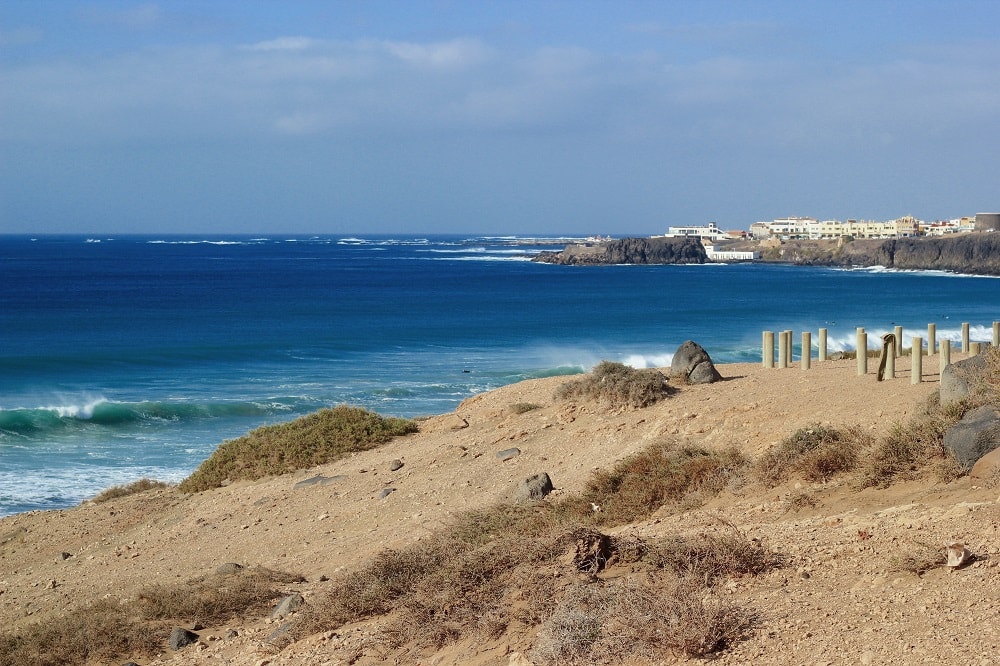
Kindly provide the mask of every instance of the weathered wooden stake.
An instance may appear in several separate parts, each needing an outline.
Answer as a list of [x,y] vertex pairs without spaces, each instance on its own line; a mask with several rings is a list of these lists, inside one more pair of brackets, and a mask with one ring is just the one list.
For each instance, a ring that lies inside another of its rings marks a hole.
[[911,346],[911,384],[919,384],[922,380],[922,338],[913,336]]
[[857,350],[856,354],[857,362],[857,373],[859,376],[867,374],[867,336],[863,327],[858,327],[856,332],[857,338]]
[[951,342],[948,338],[941,340],[939,366],[940,364],[940,372],[943,373],[945,369],[950,363]]
[[811,363],[811,332],[807,331],[801,333],[801,341],[802,349],[800,362],[802,370],[809,370]]
[[791,367],[793,363],[793,331],[790,329],[785,331],[786,341],[786,351],[787,355],[786,362],[786,367]]
[[788,367],[787,338],[784,331],[778,333],[778,368],[781,369]]
[[994,347],[1000,347],[1000,321],[996,321],[992,323],[992,343]]
[[981,343],[977,342],[970,342],[970,350],[969,352],[971,356],[979,355],[981,351]]
[[895,353],[896,357],[901,357],[903,348],[902,343],[903,326],[894,326],[895,344]]
[[937,346],[936,335],[936,324],[930,322],[927,329],[928,349],[928,355],[932,355],[936,353]]
[[962,323],[961,328],[961,353],[969,353],[969,344],[970,340],[969,335],[969,323]]
[[819,344],[818,355],[818,360],[822,362],[827,360],[827,336],[828,332],[826,328],[820,328],[819,333],[818,346]]
[[775,361],[774,355],[775,351],[774,347],[775,343],[773,331],[763,331],[762,350],[762,362],[764,368],[773,368]]

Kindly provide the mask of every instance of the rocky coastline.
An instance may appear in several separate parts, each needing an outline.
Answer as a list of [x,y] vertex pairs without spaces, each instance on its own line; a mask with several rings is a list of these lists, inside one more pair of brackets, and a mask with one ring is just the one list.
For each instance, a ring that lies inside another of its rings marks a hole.
[[[939,238],[861,239],[843,242],[835,240],[802,240],[738,242],[720,245],[720,249],[751,250],[760,251],[760,262],[808,266],[865,267],[879,266],[902,270],[940,270],[973,275],[1000,275],[1000,234],[979,232]],[[542,252],[534,261],[566,265],[666,264],[707,263],[709,259],[698,241],[691,238],[656,238],[630,238],[583,245],[569,245],[560,252]]]

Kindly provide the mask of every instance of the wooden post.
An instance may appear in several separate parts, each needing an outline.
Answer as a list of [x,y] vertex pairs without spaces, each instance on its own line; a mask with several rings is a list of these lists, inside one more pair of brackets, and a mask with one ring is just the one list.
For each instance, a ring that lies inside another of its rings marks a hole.
[[922,338],[913,336],[911,346],[911,384],[919,384],[922,380]]
[[940,364],[940,371],[943,375],[944,370],[950,363],[951,342],[948,338],[941,340],[939,366]]
[[793,331],[789,329],[785,331],[786,339],[786,351],[787,355],[786,362],[786,367],[791,367],[793,363]]
[[895,326],[894,330],[895,340],[895,353],[896,357],[901,357],[903,348],[902,341],[903,326]]
[[936,337],[936,324],[930,322],[927,329],[928,349],[928,355],[932,355],[936,353],[937,346]]
[[1000,347],[1000,321],[996,321],[992,323],[992,343],[994,347]]
[[775,361],[774,355],[775,353],[774,345],[775,343],[773,331],[763,331],[762,350],[762,362],[764,368],[773,368]]
[[819,346],[818,353],[818,360],[822,362],[827,360],[827,336],[828,332],[826,328],[819,328],[819,337],[818,342]]
[[895,379],[895,360],[899,353],[898,351],[901,346],[899,339],[894,334],[890,345],[891,347],[887,355],[886,374],[890,379]]
[[811,332],[805,330],[801,335],[801,339],[802,349],[800,361],[802,370],[809,370],[811,363]]
[[780,331],[778,335],[778,368],[781,369],[788,367],[787,338],[784,331]]
[[970,342],[970,355],[972,356],[979,355],[981,351],[981,343],[977,342]]
[[962,323],[961,328],[961,353],[969,353],[969,323]]
[[858,327],[856,332],[857,338],[857,350],[856,354],[857,362],[857,374],[860,376],[867,374],[867,336],[863,327]]

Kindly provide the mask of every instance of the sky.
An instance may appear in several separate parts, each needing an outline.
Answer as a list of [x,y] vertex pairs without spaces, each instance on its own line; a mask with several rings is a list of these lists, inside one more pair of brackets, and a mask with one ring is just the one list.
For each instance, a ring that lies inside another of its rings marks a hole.
[[909,214],[928,221],[1000,210],[1000,1],[832,0],[493,1],[489,0],[173,0],[3,0],[0,4],[0,233],[172,233],[638,235],[664,233],[668,226],[715,223],[724,229],[747,229],[755,221],[791,216],[887,220]]

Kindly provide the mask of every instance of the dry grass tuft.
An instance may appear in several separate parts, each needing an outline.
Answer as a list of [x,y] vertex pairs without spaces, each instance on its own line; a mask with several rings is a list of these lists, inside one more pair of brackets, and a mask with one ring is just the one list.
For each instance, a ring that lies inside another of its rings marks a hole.
[[732,448],[716,451],[694,446],[678,446],[665,442],[659,442],[638,453],[623,460],[610,471],[596,471],[588,483],[582,499],[588,505],[593,504],[602,508],[596,519],[601,524],[622,524],[641,519],[665,505],[672,505],[680,509],[688,509],[698,506],[731,484],[742,479],[750,462],[738,448]]
[[532,659],[541,664],[587,663],[592,664],[620,663],[627,659],[661,660],[672,653],[692,657],[702,657],[719,651],[748,636],[757,620],[755,613],[742,606],[725,602],[705,588],[698,580],[686,577],[656,580],[651,585],[632,582],[575,586],[566,593],[548,621],[544,624],[531,653]]
[[945,564],[946,558],[941,548],[922,542],[914,545],[913,549],[898,555],[894,555],[889,561],[889,570],[895,572],[908,572],[919,576],[929,570]]
[[167,483],[146,478],[143,478],[128,484],[112,486],[103,491],[94,497],[92,501],[96,503],[100,503],[156,489],[165,489],[171,487]]
[[303,579],[297,576],[257,567],[226,575],[216,574],[178,585],[158,585],[143,590],[134,601],[124,602],[112,599],[102,599],[58,619],[34,625],[16,634],[0,634],[0,663],[11,666],[49,666],[117,661],[130,657],[149,656],[163,650],[172,626],[198,621],[204,624],[217,624],[239,617],[266,614],[269,603],[282,595],[277,586]]
[[928,467],[936,463],[939,477],[954,477],[956,462],[943,445],[944,435],[948,429],[957,423],[972,405],[966,400],[953,402],[943,406],[937,402],[937,394],[933,394],[922,413],[915,415],[907,424],[897,424],[870,451],[860,468],[858,484],[861,488],[875,487],[884,488],[898,481],[911,480],[921,477]]
[[510,411],[515,414],[518,415],[522,414],[542,408],[542,405],[534,403],[524,402],[517,402],[519,403],[514,403],[509,406]]
[[669,396],[672,390],[667,383],[667,378],[657,369],[635,369],[621,363],[601,361],[587,376],[567,382],[557,389],[555,396],[557,400],[568,400],[579,399],[595,401],[613,409],[635,409],[647,407]]
[[726,525],[720,532],[706,532],[689,536],[676,535],[647,544],[643,560],[658,568],[669,570],[683,576],[696,578],[708,586],[722,578],[752,576],[779,565],[778,558],[758,540],[749,538],[734,526]]
[[754,466],[753,476],[767,487],[772,487],[786,480],[793,475],[800,475],[811,482],[825,482],[838,473],[852,470],[857,464],[860,450],[868,444],[869,439],[859,427],[852,427],[843,430],[816,424],[798,430],[759,458]]
[[239,438],[225,442],[190,476],[179,484],[178,489],[183,492],[197,492],[223,486],[227,481],[250,480],[277,475],[334,461],[354,452],[372,449],[396,437],[416,432],[418,427],[414,421],[397,418],[387,418],[360,408],[342,405],[334,408],[324,409],[286,423],[260,427]]

